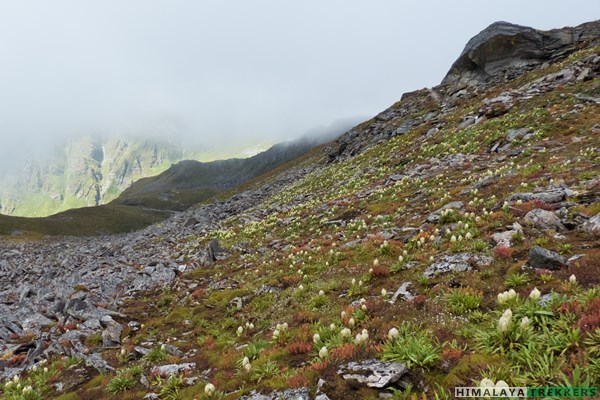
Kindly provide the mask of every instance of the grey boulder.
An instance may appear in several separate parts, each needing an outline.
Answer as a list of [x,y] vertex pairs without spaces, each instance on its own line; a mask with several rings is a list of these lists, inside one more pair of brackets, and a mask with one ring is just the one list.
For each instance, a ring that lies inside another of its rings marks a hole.
[[567,261],[564,257],[557,253],[553,251],[548,250],[539,246],[535,246],[530,249],[528,259],[528,263],[530,267],[536,268],[540,268],[552,270],[555,270],[567,263]]
[[406,364],[395,362],[386,362],[373,359],[355,362],[351,362],[341,365],[337,372],[345,381],[353,381],[367,386],[373,388],[383,388],[398,382],[408,371]]

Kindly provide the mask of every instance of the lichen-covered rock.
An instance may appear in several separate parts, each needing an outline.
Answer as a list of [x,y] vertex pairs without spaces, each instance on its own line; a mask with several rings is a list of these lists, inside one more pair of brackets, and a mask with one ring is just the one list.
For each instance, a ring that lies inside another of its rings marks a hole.
[[516,193],[510,196],[509,199],[510,202],[515,202],[520,200],[526,202],[534,200],[538,200],[549,204],[558,203],[564,201],[568,196],[574,194],[570,189],[560,188],[556,189],[551,189],[546,191],[535,193]]
[[600,213],[599,213],[594,216],[595,217],[590,218],[587,222],[582,225],[582,229],[586,232],[595,235],[600,235]]
[[537,208],[525,214],[524,221],[542,229],[553,229],[559,231],[565,229],[564,225],[558,217],[553,212]]
[[163,377],[169,377],[175,375],[181,374],[181,373],[194,370],[196,367],[196,363],[185,363],[181,364],[172,364],[159,366],[152,368],[152,372],[157,374]]
[[384,388],[400,380],[408,371],[408,369],[405,364],[396,362],[385,362],[373,359],[349,363],[341,365],[337,372],[345,381],[353,381],[367,386],[373,388]]
[[469,253],[457,253],[459,254],[448,255],[444,255],[432,264],[424,271],[423,275],[427,277],[431,277],[441,273],[454,272],[460,272],[471,271],[474,266],[480,267],[490,265],[492,261],[492,258],[487,256],[474,255]]
[[297,389],[290,389],[282,391],[275,391],[268,394],[262,394],[254,391],[248,395],[238,398],[241,400],[310,400],[310,394],[308,388],[299,388]]

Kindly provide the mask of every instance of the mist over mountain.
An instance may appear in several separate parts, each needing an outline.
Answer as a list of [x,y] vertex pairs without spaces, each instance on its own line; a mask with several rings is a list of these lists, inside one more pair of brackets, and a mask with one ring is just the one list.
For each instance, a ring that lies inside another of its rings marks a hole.
[[[108,203],[116,198],[126,189],[139,179],[157,175],[182,160],[209,161],[251,157],[269,148],[273,143],[266,140],[250,139],[234,140],[227,145],[216,146],[213,140],[203,144],[201,138],[173,134],[164,128],[162,137],[150,129],[144,136],[122,135],[84,135],[72,138],[62,143],[58,140],[44,151],[39,144],[33,144],[29,155],[22,155],[7,167],[0,170],[0,214],[19,216],[38,217],[45,216],[73,208],[95,206]],[[301,136],[309,139],[312,144],[332,140],[361,121],[365,117],[355,117],[333,121],[330,125],[315,127]],[[259,168],[268,168],[264,162]],[[154,130],[161,129],[159,124]]]

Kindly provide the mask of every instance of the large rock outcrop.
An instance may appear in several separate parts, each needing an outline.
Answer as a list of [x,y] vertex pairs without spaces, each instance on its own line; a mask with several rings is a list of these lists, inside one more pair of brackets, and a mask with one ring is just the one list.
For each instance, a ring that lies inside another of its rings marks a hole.
[[506,22],[496,22],[492,24],[470,40],[443,80],[441,85],[448,85],[458,90],[464,87],[496,82],[505,78],[509,79],[539,64],[561,58],[576,50],[579,44],[600,39],[600,21],[593,21],[574,27],[568,27],[546,31],[539,30]]

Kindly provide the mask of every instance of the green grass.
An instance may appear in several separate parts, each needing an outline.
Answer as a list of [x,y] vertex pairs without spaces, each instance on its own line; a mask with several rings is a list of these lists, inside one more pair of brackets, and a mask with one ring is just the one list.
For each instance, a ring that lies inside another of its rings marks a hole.
[[22,236],[26,238],[42,235],[77,236],[87,236],[127,232],[140,229],[150,224],[158,222],[166,218],[168,214],[156,211],[144,210],[140,208],[115,205],[103,205],[103,206],[74,209],[48,217],[38,218],[15,217],[0,215],[0,235],[16,237]]

